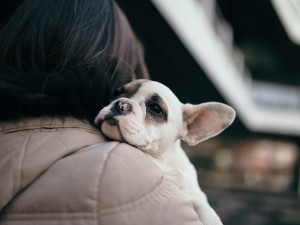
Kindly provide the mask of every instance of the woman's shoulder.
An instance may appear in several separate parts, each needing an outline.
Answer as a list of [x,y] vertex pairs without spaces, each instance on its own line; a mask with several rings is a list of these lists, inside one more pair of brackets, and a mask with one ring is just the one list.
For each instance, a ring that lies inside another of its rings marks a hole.
[[[90,154],[100,154],[99,162],[102,166],[99,181],[99,188],[101,196],[101,204],[103,208],[111,207],[115,204],[118,205],[127,202],[131,202],[141,198],[151,192],[163,182],[163,176],[162,172],[147,155],[140,150],[132,146],[125,143],[115,142],[105,142],[81,150],[87,153],[87,155],[90,150]],[[111,198],[115,198],[118,202],[111,201]]]
[[107,142],[97,145],[91,146],[83,150],[86,153],[100,154],[101,172],[99,178],[98,188],[99,214],[101,224],[155,224],[157,225],[170,223],[173,224],[201,224],[193,208],[192,204],[175,185],[167,181],[164,177],[162,172],[151,159],[148,155],[136,148],[125,143],[115,142]]
[[158,225],[170,223],[173,224],[201,224],[196,214],[190,201],[186,199],[182,192],[176,186],[165,179],[162,172],[151,159],[148,155],[136,148],[125,143],[113,142],[108,142],[104,145],[110,145],[110,147],[106,146],[94,146],[97,150],[106,149],[103,153],[105,156],[103,167],[99,181],[99,212],[101,224],[152,224]]

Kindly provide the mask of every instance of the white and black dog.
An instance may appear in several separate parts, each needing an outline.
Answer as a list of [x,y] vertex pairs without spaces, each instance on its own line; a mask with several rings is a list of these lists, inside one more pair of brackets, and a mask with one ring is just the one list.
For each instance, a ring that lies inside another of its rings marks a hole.
[[150,155],[153,160],[161,169],[168,180],[178,186],[182,191],[192,202],[201,222],[205,225],[218,225],[222,223],[218,216],[208,203],[206,196],[199,186],[196,171],[184,151],[181,147],[180,140],[184,141],[190,145],[194,145],[218,134],[231,124],[235,117],[235,111],[227,105],[215,102],[204,103],[199,105],[182,104],[169,88],[160,83],[147,80],[136,80],[126,85],[120,89],[119,97],[101,110],[95,119],[95,123],[101,130],[104,135],[111,139],[126,142],[140,149],[144,152]]

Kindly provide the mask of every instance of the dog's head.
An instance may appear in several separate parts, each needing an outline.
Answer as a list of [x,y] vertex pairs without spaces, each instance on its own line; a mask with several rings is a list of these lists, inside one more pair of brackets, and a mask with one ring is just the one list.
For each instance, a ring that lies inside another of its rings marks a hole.
[[124,141],[139,148],[153,155],[158,155],[170,148],[177,139],[181,139],[191,145],[194,145],[218,134],[231,124],[235,117],[235,111],[229,106],[219,103],[212,102],[198,105],[182,104],[169,88],[160,83],[147,80],[136,80],[126,85],[120,89],[119,97],[101,110],[95,119],[96,125],[100,128],[104,135],[114,140]]

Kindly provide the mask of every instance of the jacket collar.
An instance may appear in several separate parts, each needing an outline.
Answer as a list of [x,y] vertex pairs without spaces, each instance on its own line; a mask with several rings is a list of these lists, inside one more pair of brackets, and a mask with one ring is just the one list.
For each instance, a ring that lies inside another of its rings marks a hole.
[[55,117],[40,117],[38,118],[24,118],[17,120],[4,122],[0,122],[0,133],[9,133],[23,131],[31,131],[45,129],[57,129],[76,128],[85,130],[89,132],[94,133],[99,135],[101,131],[99,131],[91,125],[88,121],[84,120],[79,120],[75,118],[71,117],[61,117],[63,118]]

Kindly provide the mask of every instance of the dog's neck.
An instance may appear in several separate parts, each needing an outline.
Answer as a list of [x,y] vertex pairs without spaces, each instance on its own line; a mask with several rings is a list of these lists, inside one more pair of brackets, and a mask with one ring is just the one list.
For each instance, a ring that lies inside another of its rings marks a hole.
[[[190,183],[190,177],[197,177],[195,170],[181,146],[181,140],[178,140],[173,144],[169,146],[173,148],[168,149],[163,153],[156,158],[150,157],[155,163],[164,173],[165,178],[169,181],[175,184],[182,190],[187,188],[183,186],[186,182]],[[197,184],[197,179],[193,179],[196,184],[188,186],[188,190],[192,190],[192,193],[199,193],[199,188]],[[177,182],[179,178],[180,182]]]
[[181,140],[177,140],[171,145],[169,145],[168,149],[165,149],[163,153],[155,157],[157,161],[159,161],[163,163],[172,164],[174,164],[174,166],[181,164],[180,161],[182,161],[182,157],[187,158],[186,153],[185,155],[184,151],[181,146]]

